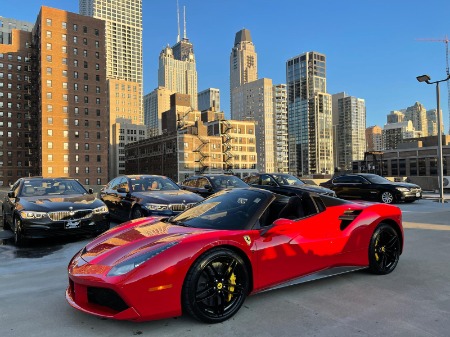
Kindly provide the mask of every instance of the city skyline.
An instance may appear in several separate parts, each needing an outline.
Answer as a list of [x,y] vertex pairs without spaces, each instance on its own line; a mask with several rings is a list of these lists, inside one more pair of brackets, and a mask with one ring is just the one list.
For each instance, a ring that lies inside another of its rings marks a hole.
[[[376,5],[347,0],[345,8],[339,3],[331,3],[321,9],[320,16],[308,14],[309,3],[293,1],[262,4],[253,0],[239,2],[232,0],[225,3],[216,3],[208,1],[179,1],[180,10],[186,5],[186,20],[187,36],[195,47],[198,77],[198,92],[211,87],[221,89],[222,110],[230,117],[229,98],[229,46],[233,44],[235,33],[243,28],[249,29],[258,54],[258,78],[271,77],[274,83],[286,83],[285,61],[307,51],[315,51],[327,55],[327,92],[333,94],[344,91],[351,95],[365,99],[367,110],[367,126],[386,124],[386,116],[391,111],[405,108],[419,101],[429,110],[436,107],[436,102],[434,86],[426,86],[417,82],[415,76],[428,73],[434,81],[446,77],[445,46],[444,42],[426,42],[416,40],[422,38],[442,39],[447,34],[446,17],[450,4],[444,0],[433,2],[433,6],[419,1],[409,1],[405,4],[379,1]],[[158,55],[167,44],[172,45],[177,36],[177,18],[176,1],[143,3],[143,18],[144,94],[148,94],[157,87]],[[32,22],[43,5],[78,13],[78,1],[64,3],[54,0],[44,0],[40,2],[23,0],[20,13],[15,5],[9,2],[3,5],[1,16]],[[447,102],[447,87],[444,82],[441,86],[441,107],[443,111],[444,133],[448,133],[449,121]]]

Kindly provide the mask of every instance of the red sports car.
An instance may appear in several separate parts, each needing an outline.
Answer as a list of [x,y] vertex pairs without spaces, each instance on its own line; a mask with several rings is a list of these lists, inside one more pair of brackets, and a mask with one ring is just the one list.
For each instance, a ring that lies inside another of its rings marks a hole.
[[216,323],[228,319],[238,311],[247,295],[313,279],[366,267],[375,274],[388,274],[396,268],[403,246],[402,216],[400,209],[392,205],[355,203],[323,195],[308,193],[290,197],[278,195],[266,190],[246,188],[222,191],[175,217],[150,217],[133,220],[110,230],[95,239],[73,257],[68,266],[69,280],[66,297],[70,305],[84,312],[107,318],[140,321],[178,316],[185,312],[202,321]]

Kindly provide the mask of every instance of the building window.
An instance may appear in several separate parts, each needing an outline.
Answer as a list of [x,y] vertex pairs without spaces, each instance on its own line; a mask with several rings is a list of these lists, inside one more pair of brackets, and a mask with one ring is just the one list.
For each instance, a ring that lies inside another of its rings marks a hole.
[[73,39],[73,43],[75,43],[76,45],[77,41],[77,36],[74,36]]
[[85,155],[85,162],[89,162],[89,155]]
[[85,185],[89,185],[90,182],[88,177],[87,179],[86,177],[85,181]]
[[47,26],[52,26],[52,19],[48,18],[47,17],[46,22]]
[[78,49],[76,48],[73,49],[73,54],[76,55],[78,55]]
[[73,24],[73,30],[76,31],[78,30],[78,25],[77,24]]
[[86,57],[88,56],[88,54],[87,50],[83,50],[83,56]]
[[85,150],[89,150],[89,143],[85,143]]
[[98,29],[94,29],[94,34],[97,36],[99,36],[99,30]]
[[66,162],[70,161],[69,160],[69,157],[66,153],[63,157],[63,161]]
[[63,148],[64,150],[68,150],[69,148],[69,143],[65,142],[64,141]]
[[67,23],[66,22],[62,22],[62,29],[67,29]]
[[48,174],[52,174],[53,172],[53,168],[52,167],[48,167],[47,172]]
[[47,145],[48,150],[49,149],[53,149],[53,142],[48,142]]
[[47,38],[51,38],[52,36],[52,32],[50,31],[46,31],[46,36]]
[[87,39],[88,38],[83,38],[83,44],[86,45],[88,44]]
[[96,70],[100,70],[100,65],[97,63],[95,67]]
[[48,155],[47,156],[47,161],[52,162],[53,160],[53,156],[54,155],[50,154]]
[[67,41],[67,35],[66,34],[62,34],[62,41]]

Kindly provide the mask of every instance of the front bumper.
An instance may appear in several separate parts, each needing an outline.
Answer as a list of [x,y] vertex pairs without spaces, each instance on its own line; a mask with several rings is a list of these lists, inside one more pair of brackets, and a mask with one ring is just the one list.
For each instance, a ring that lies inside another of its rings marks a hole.
[[52,221],[48,219],[40,219],[30,220],[22,219],[21,224],[23,236],[27,238],[37,238],[58,237],[74,235],[91,235],[104,232],[110,228],[110,222],[107,215],[96,215],[91,218],[87,219],[72,221]]
[[422,191],[420,190],[413,190],[412,191],[404,192],[402,191],[398,191],[398,200],[401,201],[406,201],[417,200],[422,198]]

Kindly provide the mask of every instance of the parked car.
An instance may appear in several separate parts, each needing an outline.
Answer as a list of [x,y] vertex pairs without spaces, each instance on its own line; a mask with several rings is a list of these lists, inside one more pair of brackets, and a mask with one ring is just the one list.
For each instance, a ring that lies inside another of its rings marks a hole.
[[5,197],[2,205],[3,225],[5,229],[10,228],[14,233],[14,241],[16,245],[24,244],[27,239],[78,234],[99,234],[109,229],[108,210],[105,204],[94,195],[91,188],[88,192],[78,180],[67,178],[53,178],[30,177],[17,179]]
[[422,190],[420,186],[414,184],[403,182],[393,182],[385,178],[375,174],[369,174],[362,173],[358,174],[347,174],[335,177],[326,182],[320,184],[320,185],[334,190],[338,197],[346,199],[357,199],[378,201],[389,204],[399,202],[405,202],[410,203],[422,198]]
[[231,188],[244,188],[250,186],[244,182],[239,178],[235,176],[231,175],[223,174],[204,174],[190,177],[185,180],[181,183],[181,188],[198,194],[204,197],[207,197],[224,189]]
[[273,192],[284,195],[292,195],[304,192],[312,192],[326,195],[335,196],[335,193],[329,189],[315,185],[307,184],[298,178],[292,175],[283,173],[255,173],[243,179],[248,185],[272,191]]
[[[187,313],[199,320],[209,323],[223,322],[236,314],[247,296],[268,290],[364,268],[375,274],[388,274],[394,270],[402,253],[404,240],[400,208],[391,205],[354,203],[337,198],[305,192],[301,196],[290,197],[255,188],[223,190],[175,217],[148,217],[117,226],[85,246],[70,260],[68,268],[69,283],[66,292],[66,298],[70,305],[83,312],[111,319],[139,321],[172,317]],[[322,292],[333,291],[323,286]]]
[[156,175],[123,175],[111,180],[99,193],[100,199],[105,202],[109,210],[111,216],[124,221],[152,215],[175,215],[191,207],[203,199],[203,198],[196,194],[191,192],[182,190],[179,186],[168,177]]

